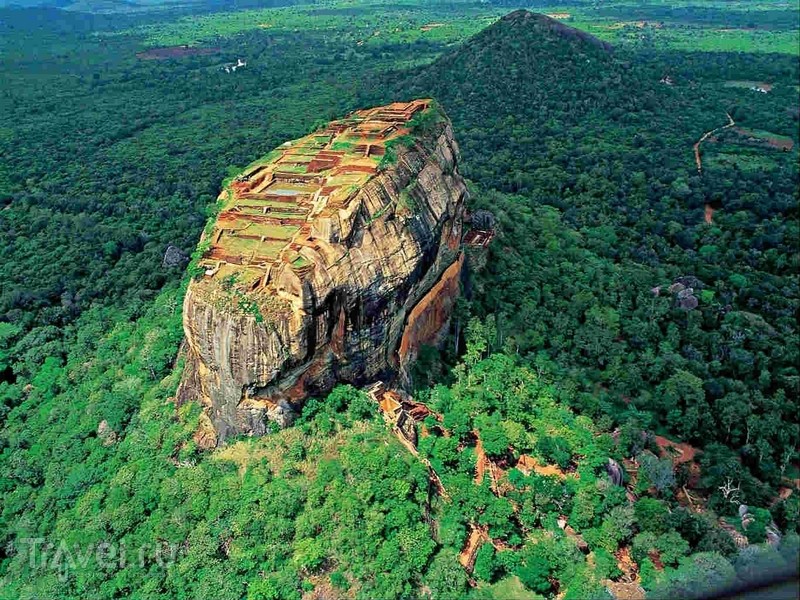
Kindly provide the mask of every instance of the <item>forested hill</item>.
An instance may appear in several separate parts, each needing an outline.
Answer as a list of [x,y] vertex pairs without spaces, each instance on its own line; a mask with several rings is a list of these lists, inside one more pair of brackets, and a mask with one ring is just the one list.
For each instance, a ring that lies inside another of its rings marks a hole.
[[[646,134],[657,113],[667,111],[666,105],[671,99],[664,94],[664,86],[635,67],[630,60],[614,56],[608,44],[547,17],[525,11],[515,11],[475,36],[462,46],[402,81],[400,88],[410,87],[416,95],[424,90],[435,94],[453,115],[462,135],[462,148],[470,177],[479,182],[508,191],[560,190],[565,183],[555,156],[574,143],[581,152],[564,155],[567,160],[576,161],[587,154],[603,154],[611,149],[613,159],[626,159],[622,150],[631,132]],[[535,174],[544,166],[553,168],[545,182],[535,178]],[[590,149],[586,142],[595,137],[605,146]],[[716,123],[712,111],[704,125]],[[690,166],[691,156],[686,153],[685,165]],[[685,140],[691,146],[692,138],[688,131]],[[483,160],[491,153],[492,160]]]
[[[482,319],[491,314],[498,325],[494,348],[509,347],[558,381],[579,391],[573,400],[582,411],[618,424],[637,423],[707,447],[709,461],[723,464],[714,477],[743,477],[752,501],[768,501],[789,467],[798,436],[796,411],[798,282],[796,273],[797,217],[793,196],[798,180],[796,149],[780,151],[741,132],[763,130],[797,143],[794,84],[798,65],[775,56],[760,60],[745,56],[701,57],[683,53],[665,53],[644,57],[606,48],[544,17],[518,10],[428,66],[391,78],[397,94],[437,97],[451,116],[463,155],[462,172],[477,184],[473,207],[490,209],[498,216],[500,237],[478,277],[471,310]],[[727,123],[726,111],[742,129],[703,145],[704,171],[698,173],[691,148],[703,133]],[[734,75],[780,82],[771,94],[742,93],[724,82]],[[709,490],[717,486],[709,474]]]

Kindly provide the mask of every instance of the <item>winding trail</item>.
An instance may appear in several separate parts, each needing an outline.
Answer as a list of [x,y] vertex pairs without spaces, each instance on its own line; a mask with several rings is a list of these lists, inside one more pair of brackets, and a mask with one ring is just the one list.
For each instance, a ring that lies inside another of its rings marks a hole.
[[725,129],[735,126],[735,122],[729,113],[725,112],[729,122],[728,124],[717,128],[707,132],[694,144],[693,148],[698,172],[702,174],[702,165],[700,153],[700,146],[707,138],[716,133]]

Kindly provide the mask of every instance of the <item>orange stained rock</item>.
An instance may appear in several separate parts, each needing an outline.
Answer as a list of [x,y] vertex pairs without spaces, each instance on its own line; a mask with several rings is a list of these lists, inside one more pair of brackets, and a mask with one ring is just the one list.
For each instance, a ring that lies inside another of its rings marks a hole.
[[481,485],[483,481],[485,474],[488,473],[490,480],[490,488],[495,495],[502,495],[511,488],[507,485],[501,486],[501,481],[506,472],[486,455],[481,441],[477,431],[472,431],[477,440],[475,448],[476,460],[476,474],[474,480],[475,485]]
[[431,289],[414,307],[409,314],[398,351],[399,364],[406,364],[414,359],[421,345],[434,345],[447,322],[460,291],[460,279],[465,255],[461,254],[455,262],[446,269],[438,281]]
[[396,392],[388,391],[381,396],[379,403],[381,411],[386,415],[393,418],[399,410],[401,410],[402,406],[400,402],[399,397]]

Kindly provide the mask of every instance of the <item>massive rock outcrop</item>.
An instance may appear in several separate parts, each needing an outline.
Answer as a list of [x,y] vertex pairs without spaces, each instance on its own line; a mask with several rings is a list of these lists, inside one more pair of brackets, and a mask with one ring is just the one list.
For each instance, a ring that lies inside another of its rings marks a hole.
[[185,296],[183,321],[186,337],[186,367],[177,397],[178,404],[197,398],[204,407],[204,443],[212,446],[235,434],[264,434],[268,418],[284,425],[290,422],[308,396],[325,394],[336,382],[366,383],[378,379],[407,379],[406,368],[421,344],[435,343],[446,325],[459,287],[463,203],[468,192],[457,170],[458,151],[448,119],[430,100],[420,100],[356,112],[322,130],[279,147],[230,183],[220,196],[220,214],[207,228],[199,247],[203,257],[192,268],[194,277]]

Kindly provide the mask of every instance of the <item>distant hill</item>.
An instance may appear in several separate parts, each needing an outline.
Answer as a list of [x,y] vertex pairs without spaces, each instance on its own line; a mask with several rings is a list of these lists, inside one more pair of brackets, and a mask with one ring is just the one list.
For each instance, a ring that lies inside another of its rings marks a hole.
[[500,20],[500,27],[510,28],[528,28],[532,27],[536,28],[544,34],[554,33],[564,39],[584,42],[606,50],[611,50],[612,46],[608,42],[602,41],[584,31],[569,26],[557,20],[542,14],[535,13],[522,9],[508,14]]
[[[651,118],[640,111],[657,107],[658,99],[653,92],[654,85],[643,85],[624,62],[614,58],[609,44],[543,15],[520,10],[509,14],[453,51],[444,55],[432,64],[413,72],[400,86],[405,89],[410,88],[417,97],[431,95],[439,100],[448,111],[460,136],[465,160],[470,166],[469,176],[506,189],[510,187],[508,169],[486,163],[487,153],[506,152],[515,155],[511,162],[503,161],[505,168],[513,164],[513,170],[531,170],[541,163],[537,155],[544,150],[541,134],[567,136],[572,127],[580,125],[584,136],[604,123],[626,114],[628,123]],[[462,132],[479,131],[475,136]]]

